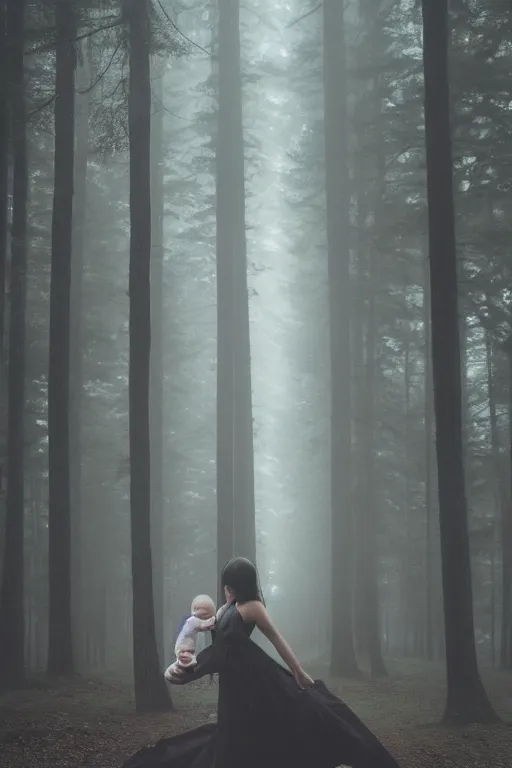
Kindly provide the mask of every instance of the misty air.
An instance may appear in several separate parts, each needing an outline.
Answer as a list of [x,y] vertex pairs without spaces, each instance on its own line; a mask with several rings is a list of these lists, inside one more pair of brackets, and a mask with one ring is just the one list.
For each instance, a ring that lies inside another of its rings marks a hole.
[[512,127],[512,18],[509,2],[473,0],[0,0],[0,768],[512,768],[512,273],[509,259]]

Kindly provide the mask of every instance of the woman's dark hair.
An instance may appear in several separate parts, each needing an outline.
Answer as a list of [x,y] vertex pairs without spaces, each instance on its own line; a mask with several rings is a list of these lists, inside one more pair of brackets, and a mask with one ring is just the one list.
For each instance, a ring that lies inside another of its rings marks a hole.
[[259,581],[258,573],[254,564],[249,559],[238,557],[232,559],[224,566],[221,576],[221,586],[230,588],[234,592],[237,602],[242,604],[251,601],[259,601],[264,603]]

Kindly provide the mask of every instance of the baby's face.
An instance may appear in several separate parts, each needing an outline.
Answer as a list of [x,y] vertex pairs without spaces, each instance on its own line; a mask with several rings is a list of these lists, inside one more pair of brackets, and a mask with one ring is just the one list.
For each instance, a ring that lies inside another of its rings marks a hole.
[[204,620],[211,618],[215,615],[215,611],[211,604],[200,602],[194,605],[194,613],[197,618]]

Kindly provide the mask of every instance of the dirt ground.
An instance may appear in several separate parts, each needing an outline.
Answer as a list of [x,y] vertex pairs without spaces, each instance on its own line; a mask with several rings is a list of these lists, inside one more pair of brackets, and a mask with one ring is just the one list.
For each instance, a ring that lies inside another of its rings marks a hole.
[[[161,737],[176,733],[215,718],[216,686],[207,680],[181,689],[173,689],[175,710],[169,714],[144,716],[135,714],[131,685],[114,681],[81,680],[50,689],[41,684],[16,693],[0,696],[0,768],[61,768],[75,766],[90,768],[111,768],[122,765],[122,760],[141,747],[152,743]],[[405,768],[512,768],[512,726],[506,723],[512,723],[512,675],[495,672],[484,673],[486,686],[497,710],[504,720],[504,724],[490,727],[475,726],[462,729],[449,729],[438,724],[444,705],[444,680],[441,668],[400,664],[392,667],[389,680],[329,681],[330,687],[343,698],[376,733]]]

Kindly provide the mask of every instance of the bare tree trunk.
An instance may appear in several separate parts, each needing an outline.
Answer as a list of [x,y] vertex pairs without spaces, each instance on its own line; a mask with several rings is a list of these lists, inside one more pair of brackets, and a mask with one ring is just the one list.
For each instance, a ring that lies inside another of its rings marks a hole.
[[[501,640],[501,652],[500,656],[501,666],[505,669],[512,669],[512,485],[511,486],[509,496],[502,506],[501,525],[502,547],[502,617]],[[507,346],[509,373],[509,405],[508,409],[509,427],[509,476],[512,483],[512,335]]]
[[362,598],[364,602],[363,613],[365,649],[369,657],[372,676],[388,675],[382,655],[380,623],[380,608],[378,578],[378,558],[375,510],[376,499],[375,494],[375,377],[376,373],[375,358],[376,325],[377,321],[376,312],[376,254],[372,253],[369,260],[368,293],[368,319],[366,340],[365,395],[365,419],[363,429],[363,451],[364,461],[362,467],[365,476],[361,480],[364,499],[360,513],[362,517],[362,534],[360,538],[361,551],[357,553],[362,559]]
[[129,280],[130,314],[129,408],[130,420],[130,493],[133,607],[133,654],[136,709],[141,712],[170,710],[171,703],[159,664],[155,629],[150,522],[151,497],[149,395],[151,331],[151,298],[150,279],[151,257],[151,103],[150,62],[150,6],[148,0],[124,0],[125,17],[129,26],[130,67],[129,115],[130,163],[130,271]]
[[7,244],[8,220],[9,154],[9,71],[10,65],[8,51],[8,21],[7,0],[0,0],[0,72],[4,73],[0,80],[0,374],[3,380],[5,332]]
[[[466,316],[462,313],[459,317],[459,335],[461,346],[461,402],[462,436],[463,460],[466,465],[468,457],[468,446],[470,435],[471,422],[469,405],[468,386],[468,355],[467,351],[468,341],[468,329]],[[458,263],[458,274],[462,275],[462,266]]]
[[55,677],[72,674],[73,670],[73,655],[71,605],[71,540],[69,415],[70,393],[70,319],[74,169],[75,114],[75,80],[76,56],[74,40],[77,33],[74,5],[64,0],[55,0],[55,8],[57,39],[56,52],[55,153],[55,169],[52,232],[51,288],[50,303],[50,348],[48,394],[49,470],[49,628],[48,675]]
[[[219,0],[218,80],[218,123],[216,153],[216,258],[217,280],[217,517],[217,556],[219,573],[227,561],[235,555],[234,530],[234,363],[233,358],[234,336],[233,320],[234,302],[232,278],[235,254],[232,241],[230,199],[230,170],[235,118],[230,115],[233,108],[233,87],[236,91],[238,83],[231,80],[237,73],[232,65],[229,47],[231,37],[230,22],[237,25],[234,33],[235,39],[239,32],[238,3],[235,8],[236,16],[233,21],[229,2]],[[219,585],[219,604],[224,598]]]
[[430,278],[429,263],[426,257],[424,263],[423,303],[424,349],[424,398],[425,420],[425,559],[425,649],[427,660],[434,661],[433,605],[434,594],[433,585],[434,556],[433,547],[433,449],[433,397],[431,347],[430,290],[429,291]]
[[[75,166],[74,170],[75,186],[73,217],[73,236],[71,280],[70,331],[70,408],[69,412],[70,470],[71,538],[72,586],[72,611],[74,655],[78,664],[84,659],[82,597],[82,536],[81,532],[82,470],[82,412],[83,390],[83,298],[84,256],[86,229],[87,176],[88,161],[90,96],[88,92],[83,94],[77,93],[76,104]],[[77,90],[87,91],[89,70],[86,59],[86,45],[82,45],[81,59],[77,74]]]
[[507,502],[504,492],[504,486],[501,468],[500,446],[494,387],[493,347],[491,334],[485,330],[489,415],[491,443],[492,471],[494,490],[494,505],[495,515],[490,562],[490,580],[491,584],[490,607],[490,617],[491,661],[493,668],[496,663],[496,567],[495,561],[497,538],[499,527],[498,523],[501,519]]
[[422,0],[425,96],[425,108],[431,290],[432,347],[440,519],[448,694],[444,718],[445,722],[476,722],[492,721],[497,719],[488,699],[478,671],[474,633],[470,554],[462,445],[461,363],[458,318],[457,263],[456,256],[448,63],[448,0]]
[[350,276],[350,257],[349,180],[347,150],[348,123],[347,118],[346,67],[344,7],[338,0],[324,0],[323,7],[324,50],[323,63],[326,184],[330,327],[331,452],[331,601],[332,605],[331,644],[331,672],[336,675],[353,676],[359,673],[355,654],[353,620],[353,550],[354,538],[351,481],[351,423]]
[[366,282],[366,260],[364,252],[365,245],[360,221],[357,267],[356,312],[353,324],[353,359],[356,386],[354,390],[355,412],[354,429],[356,440],[356,484],[354,492],[354,508],[357,512],[354,517],[354,531],[356,556],[353,570],[354,578],[354,630],[357,652],[364,652],[366,647],[364,583],[365,579],[363,545],[364,547],[365,521],[362,511],[365,502],[364,473],[365,421],[366,417],[365,388],[366,373],[365,368],[365,345],[367,309]]
[[[410,346],[408,338],[405,345],[404,364],[404,388],[405,392],[404,425],[404,471],[403,522],[406,540],[405,552],[403,556],[402,576],[403,584],[404,623],[405,627],[404,638],[405,655],[410,656],[412,650],[410,642],[414,634],[414,599],[413,594],[414,590],[413,567],[414,558],[412,528],[412,516],[411,493],[408,460],[410,453],[410,437],[409,433],[410,409]],[[407,327],[407,332],[411,331]]]
[[367,208],[367,195],[362,183],[366,164],[360,148],[355,178],[360,179],[357,200],[357,251],[351,347],[353,374],[353,429],[355,440],[355,457],[354,466],[356,478],[353,493],[354,524],[355,555],[353,569],[354,597],[353,615],[354,619],[354,631],[357,653],[361,652],[365,648],[364,605],[363,589],[364,583],[364,572],[362,554],[364,520],[361,513],[364,502],[363,465],[364,467],[364,433],[366,413],[365,394],[365,344],[367,309],[367,293],[366,289],[367,271],[367,253],[368,247],[366,225],[368,213]]
[[24,659],[24,448],[25,354],[27,239],[28,174],[24,66],[24,28],[25,0],[11,0],[8,4],[8,36],[11,46],[9,61],[9,91],[12,119],[13,157],[13,215],[11,239],[11,307],[9,338],[9,374],[8,379],[9,401],[8,426],[8,482],[2,582],[0,596],[0,687],[14,687],[23,684],[25,670]]
[[31,470],[31,485],[32,507],[34,537],[33,545],[34,572],[36,576],[36,581],[32,586],[33,592],[32,597],[34,609],[34,632],[33,665],[39,671],[43,671],[45,662],[45,641],[46,637],[45,626],[42,575],[45,569],[44,562],[46,558],[46,542],[42,542],[42,532],[46,525],[42,521],[41,470],[37,461]]
[[163,309],[164,255],[164,173],[163,118],[164,110],[162,80],[165,68],[161,65],[154,68],[154,81],[153,90],[155,95],[152,125],[152,198],[151,202],[152,222],[151,301],[152,318],[151,329],[150,413],[151,455],[151,543],[153,563],[153,585],[154,591],[156,636],[160,662],[163,667],[164,661],[164,543],[165,539],[164,522],[165,499],[164,494],[164,417],[163,394]]
[[491,663],[492,667],[496,667],[496,649],[497,645],[496,620],[496,553],[497,549],[496,534],[493,538],[490,560],[490,581],[491,585],[490,606],[490,631],[491,653]]
[[[234,546],[236,555],[246,557],[256,563],[256,542],[253,429],[251,361],[250,328],[245,211],[245,167],[242,112],[242,84],[240,50],[240,0],[220,0],[219,11],[219,90],[221,80],[230,90],[229,105],[223,100],[226,120],[230,122],[230,134],[233,140],[231,148],[231,160],[227,168],[231,211],[231,241],[233,252],[233,272],[232,279],[233,301],[233,352],[234,408],[233,450],[234,460]],[[226,66],[222,48],[229,62],[229,72]],[[219,112],[222,107],[219,98]]]
[[216,159],[217,223],[217,302],[218,324],[217,425],[217,554],[220,569],[234,553],[255,560],[256,556],[251,371],[246,241],[245,234],[245,186],[240,57],[239,0],[219,0],[218,78],[219,82],[218,127]]
[[[492,662],[494,667],[495,661],[496,644],[495,599],[495,555],[496,535],[499,529],[499,521],[503,521],[503,515],[506,514],[507,498],[503,474],[501,468],[501,458],[500,441],[496,407],[496,401],[494,387],[494,364],[493,345],[491,333],[485,328],[487,375],[487,390],[489,405],[489,419],[492,465],[492,476],[494,491],[494,505],[496,517],[495,522],[495,534],[493,538],[491,557],[491,612],[491,628]],[[503,667],[505,659],[502,655],[501,662]],[[505,647],[502,642],[501,648],[502,652]],[[502,618],[502,629],[504,623]]]

